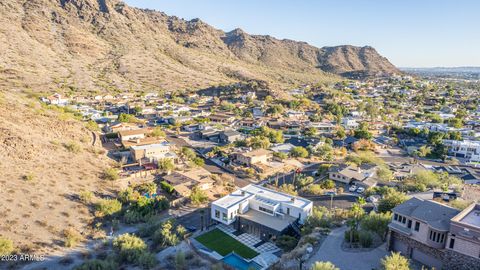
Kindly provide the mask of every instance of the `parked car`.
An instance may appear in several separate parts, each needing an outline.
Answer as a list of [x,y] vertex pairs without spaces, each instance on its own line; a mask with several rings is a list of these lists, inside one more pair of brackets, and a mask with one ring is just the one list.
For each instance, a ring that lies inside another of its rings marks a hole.
[[351,192],[355,192],[357,190],[357,186],[353,185],[349,187],[349,191]]
[[333,191],[328,191],[323,193],[325,194],[323,195],[336,196],[337,194],[337,193]]
[[197,229],[195,226],[186,226],[185,229],[191,233],[195,232]]
[[375,203],[379,201],[380,197],[379,195],[372,195],[368,197],[367,196],[367,201],[370,202]]
[[365,188],[361,187],[358,187],[356,190],[356,192],[361,194],[362,193],[365,191]]

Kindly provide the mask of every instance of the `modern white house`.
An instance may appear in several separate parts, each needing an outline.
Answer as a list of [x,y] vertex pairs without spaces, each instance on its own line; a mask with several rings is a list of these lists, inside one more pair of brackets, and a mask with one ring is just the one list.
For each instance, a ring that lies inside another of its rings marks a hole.
[[466,158],[469,162],[480,162],[480,141],[475,141],[465,140],[461,141],[453,140],[443,140],[443,144],[448,148],[449,155],[456,157]]
[[269,240],[273,237],[277,237],[290,229],[297,231],[299,224],[303,224],[312,211],[313,203],[306,199],[283,193],[260,186],[250,184],[212,203],[211,208],[211,218],[226,225],[230,225],[243,232],[255,235],[264,240]]
[[346,118],[342,118],[341,123],[341,124],[345,129],[350,130],[357,129],[359,127],[359,123],[356,120],[356,119],[348,117],[344,117]]

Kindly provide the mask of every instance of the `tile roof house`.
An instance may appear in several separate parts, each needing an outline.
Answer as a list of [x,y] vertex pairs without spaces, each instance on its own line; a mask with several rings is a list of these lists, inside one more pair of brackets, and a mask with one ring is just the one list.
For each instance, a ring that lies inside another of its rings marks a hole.
[[402,253],[402,255],[429,267],[435,267],[435,269],[479,269],[480,261],[480,205],[476,204],[471,205],[462,211],[431,200],[424,200],[416,198],[412,198],[392,209],[393,216],[389,226],[389,230],[387,238],[387,249]]
[[363,164],[360,166],[356,166],[343,164],[338,166],[332,166],[329,171],[329,179],[345,184],[350,185],[352,184],[365,187],[366,188],[376,186],[377,182],[376,175],[377,166],[369,164]]
[[190,196],[192,188],[196,186],[201,190],[208,190],[212,188],[214,184],[214,181],[211,177],[211,173],[206,170],[202,168],[196,168],[186,171],[175,171],[168,175],[163,176],[163,180],[172,185],[175,191],[179,196],[186,197]]

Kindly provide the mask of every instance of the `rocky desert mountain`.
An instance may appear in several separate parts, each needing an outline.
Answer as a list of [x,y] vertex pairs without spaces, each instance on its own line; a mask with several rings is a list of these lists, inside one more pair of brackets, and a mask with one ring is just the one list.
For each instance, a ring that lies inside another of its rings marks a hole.
[[134,8],[115,0],[5,0],[0,2],[0,50],[2,54],[0,65],[0,77],[4,86],[14,85],[46,90],[56,88],[60,84],[74,90],[86,90],[94,92],[134,90],[164,90],[193,89],[251,79],[263,80],[281,88],[297,84],[336,80],[338,76],[358,76],[399,72],[387,59],[381,56],[371,47],[342,46],[317,48],[306,43],[289,40],[281,40],[268,36],[249,35],[240,29],[226,32],[216,29],[198,19],[188,21],[159,12]]

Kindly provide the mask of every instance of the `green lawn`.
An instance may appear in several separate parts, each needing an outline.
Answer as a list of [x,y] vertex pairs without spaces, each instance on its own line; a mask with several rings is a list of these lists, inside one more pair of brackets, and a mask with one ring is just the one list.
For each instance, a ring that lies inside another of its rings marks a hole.
[[253,258],[259,254],[253,250],[235,239],[222,231],[218,229],[214,229],[214,230],[199,236],[195,239],[208,248],[217,252],[223,256],[227,255],[233,251],[237,254],[244,258],[249,259]]

